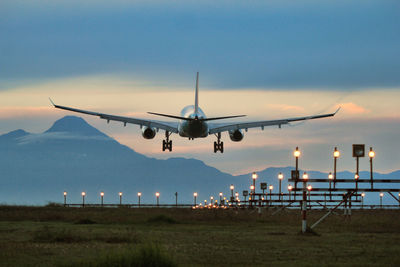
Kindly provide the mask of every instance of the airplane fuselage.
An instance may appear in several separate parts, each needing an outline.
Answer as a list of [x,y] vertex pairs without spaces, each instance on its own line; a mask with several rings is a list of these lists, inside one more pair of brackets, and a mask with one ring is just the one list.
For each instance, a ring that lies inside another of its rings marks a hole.
[[194,119],[192,120],[180,120],[178,128],[180,136],[184,137],[193,138],[204,138],[208,136],[208,130],[209,132],[208,123],[199,119],[206,119],[206,116],[199,106],[197,113],[195,111],[195,107],[192,105],[185,107],[181,112],[181,117]]

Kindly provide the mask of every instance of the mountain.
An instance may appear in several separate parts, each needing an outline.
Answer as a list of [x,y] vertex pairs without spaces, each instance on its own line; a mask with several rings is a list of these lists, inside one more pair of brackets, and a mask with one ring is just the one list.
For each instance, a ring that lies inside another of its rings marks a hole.
[[175,197],[174,192],[178,192],[179,201],[192,202],[193,198],[193,192],[199,192],[199,197],[204,198],[216,193],[236,181],[235,177],[208,166],[201,161],[193,159],[173,158],[166,160],[158,160],[144,156],[123,145],[86,123],[81,117],[67,116],[55,122],[51,128],[40,134],[33,134],[19,130],[0,136],[0,203],[35,204],[43,204],[49,201],[62,201],[62,192],[67,191],[69,200],[75,202],[81,202],[80,192],[87,191],[87,202],[98,202],[100,190],[105,192],[105,201],[114,203],[118,201],[118,192],[122,191],[124,195],[124,200],[137,203],[137,191],[142,192],[142,202],[153,203],[155,199],[154,195],[157,190],[161,193],[160,202],[175,203]]
[[[119,201],[118,192],[123,192],[123,202],[137,203],[137,192],[142,192],[141,203],[155,203],[155,192],[160,191],[160,203],[175,203],[175,192],[178,192],[178,200],[182,203],[193,203],[193,192],[199,192],[198,201],[208,199],[212,195],[217,198],[219,191],[230,195],[229,184],[235,184],[235,191],[241,192],[248,189],[251,183],[251,174],[235,176],[222,172],[195,159],[175,158],[160,160],[144,156],[125,146],[90,125],[80,117],[66,116],[53,124],[47,131],[37,134],[29,133],[22,130],[17,130],[0,136],[0,203],[15,204],[44,204],[49,201],[54,202],[63,202],[63,191],[68,191],[68,202],[81,203],[81,191],[87,192],[86,201],[92,203],[99,203],[99,192],[105,191],[105,203],[115,203]],[[287,180],[293,167],[269,168],[258,172],[259,178],[256,183],[263,182],[274,185],[274,191],[278,190],[278,173],[282,172],[285,176],[282,188],[287,189]],[[400,170],[392,174],[374,174],[376,178],[391,178],[400,176]],[[310,171],[310,177],[318,178],[327,177],[326,173]],[[353,178],[353,174],[349,172],[339,172],[338,178]],[[370,174],[362,172],[361,178],[366,177]]]

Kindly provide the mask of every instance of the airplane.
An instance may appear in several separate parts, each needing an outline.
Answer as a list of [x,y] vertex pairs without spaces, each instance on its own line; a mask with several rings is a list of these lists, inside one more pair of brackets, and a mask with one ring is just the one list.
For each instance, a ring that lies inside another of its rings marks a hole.
[[180,120],[176,122],[171,122],[136,118],[113,115],[84,110],[55,104],[50,98],[50,101],[55,108],[96,116],[108,121],[117,121],[122,122],[125,127],[127,123],[139,125],[142,131],[142,136],[146,139],[153,139],[160,129],[165,131],[165,138],[162,142],[162,150],[172,152],[172,140],[169,139],[172,133],[179,134],[179,136],[193,140],[197,138],[204,138],[210,135],[215,135],[217,140],[214,144],[214,153],[220,152],[224,153],[224,144],[221,140],[221,132],[228,132],[230,139],[234,142],[240,142],[244,137],[244,129],[246,133],[249,128],[261,128],[263,131],[265,126],[278,126],[280,129],[282,125],[288,125],[292,122],[303,121],[322,118],[333,117],[340,109],[339,107],[334,113],[282,119],[276,120],[270,120],[247,122],[209,123],[212,121],[236,118],[247,116],[241,115],[217,117],[207,118],[204,112],[199,106],[199,74],[197,71],[195,93],[195,101],[194,105],[190,105],[183,108],[179,116],[165,114],[152,112],[147,112],[152,115],[159,116]]

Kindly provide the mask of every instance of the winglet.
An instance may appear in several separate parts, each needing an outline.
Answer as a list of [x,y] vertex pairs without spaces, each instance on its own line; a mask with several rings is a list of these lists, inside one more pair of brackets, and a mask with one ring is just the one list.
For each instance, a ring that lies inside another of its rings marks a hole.
[[55,106],[57,106],[55,104],[49,96],[49,99],[52,105]]
[[339,105],[339,108],[335,111],[333,115],[335,115],[340,111],[341,107]]

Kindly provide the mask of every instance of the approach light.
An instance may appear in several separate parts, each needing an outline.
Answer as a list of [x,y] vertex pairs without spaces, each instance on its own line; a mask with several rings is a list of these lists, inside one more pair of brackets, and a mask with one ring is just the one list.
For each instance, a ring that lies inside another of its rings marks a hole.
[[292,185],[288,185],[288,189],[290,192],[293,188],[293,186]]
[[221,193],[220,191],[219,196],[222,197],[223,195],[222,191]]
[[370,147],[370,149],[369,154],[368,154],[370,158],[374,158],[375,157],[375,153],[372,149],[372,147]]
[[234,190],[234,185],[232,183],[230,186],[230,190]]
[[381,194],[380,192],[380,197],[383,197],[384,195],[383,191]]
[[307,188],[310,192],[312,190],[312,186],[310,185],[309,184]]
[[329,180],[333,180],[333,174],[330,172],[328,176]]
[[269,188],[270,191],[274,190],[273,189],[273,185],[270,185]]
[[81,193],[83,197],[84,196],[87,194],[84,192]]
[[334,158],[338,158],[340,155],[340,153],[337,149],[337,147],[335,147],[334,152],[333,154]]
[[102,192],[100,194],[102,198],[104,196],[104,192]]
[[196,192],[192,195],[195,197],[199,196],[198,195],[198,193]]
[[283,174],[280,172],[278,175],[278,179],[281,180],[284,178]]
[[359,175],[357,174],[356,173],[354,177],[357,181],[359,179]]
[[362,197],[364,198],[365,197],[365,193],[362,193],[361,196]]
[[250,188],[253,192],[255,188],[254,185],[251,185]]
[[122,196],[124,194],[121,192],[119,192],[119,196]]
[[159,191],[158,193],[157,191],[155,194],[156,197],[159,197],[160,195]]
[[259,177],[258,176],[256,172],[253,172],[252,175],[252,179],[255,180]]
[[67,192],[65,190],[63,194],[65,196],[67,196]]
[[303,178],[303,179],[307,180],[309,177],[307,173],[305,172],[304,171]]
[[140,193],[139,191],[137,195],[140,197],[142,195],[141,191]]
[[293,155],[297,158],[299,158],[301,154],[297,146],[296,149],[293,154],[295,154]]

